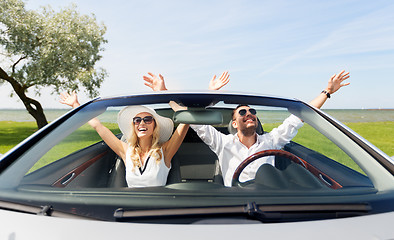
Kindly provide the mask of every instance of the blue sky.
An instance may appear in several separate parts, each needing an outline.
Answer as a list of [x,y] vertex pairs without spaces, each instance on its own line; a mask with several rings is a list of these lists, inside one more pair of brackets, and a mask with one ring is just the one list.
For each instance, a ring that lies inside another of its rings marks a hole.
[[[151,91],[143,85],[142,76],[149,71],[163,74],[170,90],[196,90],[207,89],[208,83],[212,76],[226,70],[230,71],[230,84],[223,89],[227,91],[264,93],[301,99],[307,101],[311,100],[324,89],[331,75],[343,69],[349,71],[351,84],[332,96],[324,108],[394,108],[394,1],[367,0],[297,1],[238,1],[232,0],[214,1],[202,0],[190,1],[182,0],[148,1],[56,0],[29,0],[26,5],[28,9],[37,10],[40,5],[50,5],[56,10],[74,2],[82,14],[94,14],[99,22],[103,22],[107,27],[105,50],[99,65],[105,68],[109,74],[100,91],[101,96],[106,96]],[[6,108],[12,105],[23,108],[22,104],[15,97],[11,99],[6,95],[12,90],[4,84],[0,89],[0,108]],[[37,97],[46,109],[63,107],[57,101],[57,96],[49,96],[50,90],[44,90],[41,97]],[[80,97],[82,102],[88,100],[82,91]]]

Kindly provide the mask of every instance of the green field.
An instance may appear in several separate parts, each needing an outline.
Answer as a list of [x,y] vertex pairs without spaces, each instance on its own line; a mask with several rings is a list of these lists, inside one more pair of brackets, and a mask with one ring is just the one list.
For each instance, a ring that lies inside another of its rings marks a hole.
[[[394,156],[394,120],[389,122],[365,122],[349,123],[345,123],[346,127],[347,126],[364,138],[384,152],[390,156]],[[314,139],[315,134],[312,128],[307,125],[300,129],[298,135],[293,140],[304,145],[309,145],[313,144],[320,148],[324,148],[323,144],[320,143]],[[280,124],[264,124],[264,130],[269,131]],[[311,138],[314,143],[310,143]],[[314,137],[311,137],[312,134]]]
[[[328,157],[337,161],[344,165],[363,173],[363,172],[355,162],[337,146],[310,126],[306,124],[298,131],[297,136],[292,140],[311,149],[323,154]],[[361,123],[347,123],[346,125],[361,136],[376,146],[388,155],[393,157],[394,153],[394,143],[393,139],[394,133],[394,122],[365,122]],[[269,131],[281,123],[275,124],[264,124],[264,130]]]
[[[394,143],[393,139],[394,133],[394,122],[372,122],[368,123],[351,123],[345,124],[356,132],[390,156],[394,156]],[[295,141],[342,163],[361,172],[357,165],[344,153],[329,141],[323,136],[307,125],[300,129],[298,134],[294,140]],[[90,126],[85,125],[62,142],[61,146],[56,146],[44,158],[40,160],[40,166],[35,166],[34,169],[47,164],[55,159],[54,155],[60,156],[64,156],[85,146],[87,146],[100,140],[98,135]],[[0,153],[5,153],[36,131],[36,126],[34,122],[20,122],[4,121],[0,123]],[[105,124],[108,128],[116,134],[120,132],[116,124]],[[280,124],[264,124],[265,131],[269,131]]]
[[[36,122],[22,122],[4,121],[0,121],[0,154],[6,152],[28,137],[32,134],[37,131]],[[81,145],[87,146],[102,139],[97,134],[89,125],[85,125],[80,128],[78,132],[75,133],[71,136],[75,139],[72,141],[68,141],[69,145],[65,148],[73,148],[80,149]],[[110,129],[115,133],[121,132],[118,129],[117,124],[104,124]],[[75,141],[76,138],[79,141]],[[67,142],[66,140],[62,142]]]

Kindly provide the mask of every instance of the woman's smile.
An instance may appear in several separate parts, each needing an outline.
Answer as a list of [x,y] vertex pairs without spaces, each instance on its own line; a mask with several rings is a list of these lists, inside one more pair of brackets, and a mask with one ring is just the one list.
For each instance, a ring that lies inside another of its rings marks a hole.
[[140,113],[136,115],[135,119],[137,119],[140,121],[135,121],[134,125],[137,133],[138,138],[139,137],[148,136],[152,135],[155,127],[154,121],[148,121],[148,123],[145,121],[146,117],[151,117],[153,116],[148,113]]

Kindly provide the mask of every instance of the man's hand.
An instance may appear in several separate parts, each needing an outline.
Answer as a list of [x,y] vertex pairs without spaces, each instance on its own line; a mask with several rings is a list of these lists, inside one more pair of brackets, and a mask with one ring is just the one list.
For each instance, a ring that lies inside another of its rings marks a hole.
[[149,72],[148,73],[149,76],[143,76],[143,80],[146,82],[144,84],[149,87],[154,91],[160,91],[167,90],[166,85],[165,87],[164,77],[160,74],[159,73],[159,77]]
[[[348,72],[345,73],[345,70],[343,70],[339,73],[333,75],[328,82],[327,88],[325,89],[324,89],[327,93],[332,94],[339,90],[341,87],[349,85],[351,83],[342,83],[342,82],[350,77]],[[315,107],[320,109],[326,101],[329,96],[323,91],[314,99],[310,102],[311,105]]]
[[332,94],[339,90],[341,87],[349,85],[351,83],[342,83],[342,82],[350,77],[348,72],[345,73],[345,70],[342,70],[340,73],[336,74],[333,75],[328,82],[328,85],[326,89],[325,89],[328,93]]
[[216,75],[214,75],[209,84],[209,90],[218,90],[224,86],[228,83],[230,79],[229,80],[229,75],[228,71],[224,71],[221,76],[217,79],[216,80]]

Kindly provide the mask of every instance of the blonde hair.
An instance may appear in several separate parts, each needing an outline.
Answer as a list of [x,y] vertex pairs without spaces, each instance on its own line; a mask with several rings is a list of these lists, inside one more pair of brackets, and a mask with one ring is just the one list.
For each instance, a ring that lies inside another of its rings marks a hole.
[[[141,165],[140,156],[141,152],[141,148],[139,144],[139,140],[134,127],[134,123],[132,122],[130,127],[131,127],[130,137],[127,140],[128,144],[131,149],[130,158],[135,168],[136,167],[142,167]],[[160,150],[161,146],[161,144],[159,144],[160,132],[160,127],[154,120],[155,124],[155,127],[152,136],[152,144],[150,149],[148,153],[148,155],[154,158],[156,158],[156,163],[158,164],[162,158],[162,154]]]

